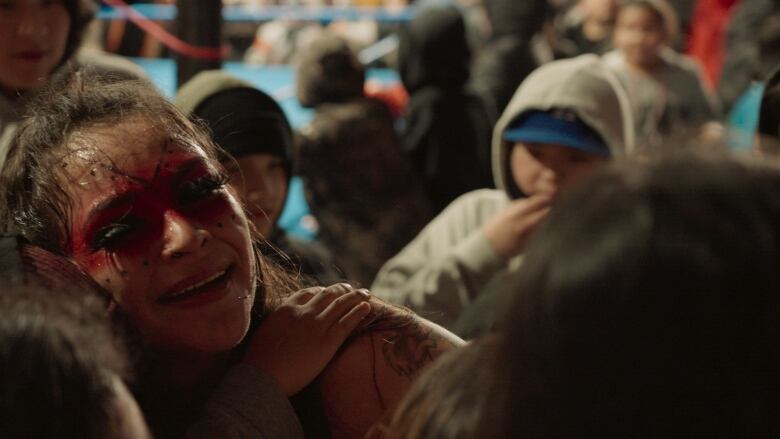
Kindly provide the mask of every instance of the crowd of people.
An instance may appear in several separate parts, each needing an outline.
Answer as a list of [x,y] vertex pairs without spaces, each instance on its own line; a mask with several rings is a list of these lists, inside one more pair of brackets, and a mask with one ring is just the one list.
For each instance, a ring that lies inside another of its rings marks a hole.
[[[293,127],[275,98],[220,69],[202,72],[180,86],[174,99],[166,99],[138,67],[122,57],[78,50],[97,5],[90,0],[0,0],[0,430],[9,438],[348,438],[779,437],[780,355],[777,351],[780,292],[780,75],[777,15],[765,14],[755,38],[740,41],[756,49],[743,100],[731,99],[742,78],[730,65],[732,40],[759,1],[742,0],[723,5],[660,0],[549,0],[416,1],[414,18],[399,29],[395,66],[407,95],[404,99],[367,90],[365,66],[344,36],[324,31],[296,52],[296,96],[314,115],[305,127]],[[319,230],[313,241],[292,235],[278,224],[293,178],[298,176]],[[701,25],[720,25],[723,51],[701,60]],[[731,131],[745,129],[737,149]],[[736,119],[754,122],[733,128]]]

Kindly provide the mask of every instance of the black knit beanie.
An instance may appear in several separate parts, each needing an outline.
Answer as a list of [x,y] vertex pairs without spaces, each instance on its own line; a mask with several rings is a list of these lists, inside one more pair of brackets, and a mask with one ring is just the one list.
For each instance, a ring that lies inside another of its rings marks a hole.
[[215,142],[235,159],[250,154],[271,154],[279,156],[285,160],[288,176],[290,176],[292,144],[292,130],[279,104],[271,97],[259,90],[247,87],[236,87],[220,91],[207,98],[194,109],[193,115],[205,121],[211,130]]

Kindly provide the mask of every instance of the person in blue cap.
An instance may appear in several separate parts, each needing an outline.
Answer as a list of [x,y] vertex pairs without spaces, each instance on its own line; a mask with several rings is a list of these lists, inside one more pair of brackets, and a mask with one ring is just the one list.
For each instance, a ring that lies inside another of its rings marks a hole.
[[[492,149],[492,164],[496,190],[483,189],[470,192],[456,199],[409,244],[382,267],[371,288],[375,295],[392,302],[407,306],[436,322],[467,336],[471,335],[467,327],[483,325],[489,318],[484,310],[495,308],[495,304],[479,304],[493,296],[480,297],[486,291],[501,289],[504,280],[520,267],[526,242],[547,214],[559,191],[573,185],[610,159],[633,149],[634,138],[632,118],[626,96],[616,77],[604,67],[597,56],[584,55],[576,58],[553,62],[539,68],[522,83],[495,128]],[[468,321],[472,313],[479,322]]]

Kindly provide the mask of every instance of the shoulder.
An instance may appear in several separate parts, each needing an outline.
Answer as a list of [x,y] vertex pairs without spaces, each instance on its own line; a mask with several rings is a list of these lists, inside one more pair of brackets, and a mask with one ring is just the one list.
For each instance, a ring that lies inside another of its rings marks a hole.
[[698,80],[701,75],[701,67],[695,59],[683,54],[677,52],[668,48],[662,51],[662,57],[667,66],[667,69],[674,74],[690,78],[692,77]]
[[332,432],[344,437],[361,437],[374,425],[393,409],[406,393],[415,379],[424,368],[445,352],[464,344],[461,339],[439,326],[403,309],[377,301],[372,303],[378,310],[376,318],[345,345],[320,376],[319,385],[323,403]]
[[484,223],[506,207],[511,201],[504,191],[495,189],[478,189],[466,193],[453,200],[448,206],[431,221],[425,227],[412,242],[421,245],[420,243],[437,246],[457,243],[481,227]]

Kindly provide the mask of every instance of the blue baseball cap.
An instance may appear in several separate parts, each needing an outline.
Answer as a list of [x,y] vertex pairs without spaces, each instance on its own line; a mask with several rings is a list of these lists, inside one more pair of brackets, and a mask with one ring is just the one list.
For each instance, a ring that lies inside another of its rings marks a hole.
[[503,135],[504,140],[511,142],[522,142],[546,144],[556,144],[569,147],[593,154],[604,156],[612,155],[609,148],[599,135],[590,127],[580,120],[574,112],[567,110],[553,110],[549,111],[531,111],[523,114],[510,123]]

